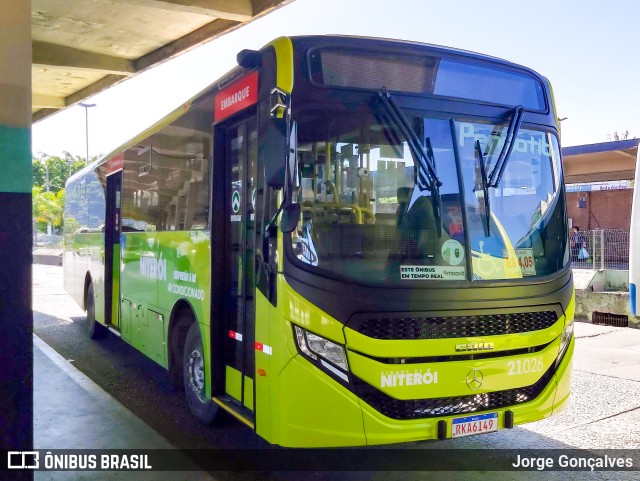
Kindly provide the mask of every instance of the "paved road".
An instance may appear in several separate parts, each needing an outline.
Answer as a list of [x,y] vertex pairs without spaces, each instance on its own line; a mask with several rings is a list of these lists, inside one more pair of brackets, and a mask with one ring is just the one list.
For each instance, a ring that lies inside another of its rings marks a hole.
[[[211,426],[203,426],[194,421],[187,410],[182,393],[173,391],[164,370],[114,336],[91,342],[86,334],[84,313],[62,289],[62,268],[53,266],[34,265],[34,332],[89,377],[178,448],[251,448],[268,447],[266,443],[242,424],[224,415]],[[491,434],[441,442],[426,442],[400,446],[424,449],[446,449],[469,448],[494,449],[504,448],[527,449],[543,448],[626,449],[640,449],[640,330],[598,326],[578,322],[571,401],[565,411],[547,420]],[[623,480],[640,478],[639,473],[590,473],[550,472],[518,472],[518,479],[610,479]],[[433,479],[435,473],[309,473],[309,479]],[[242,479],[301,479],[300,474],[266,474],[222,475],[217,472],[217,478]],[[437,479],[486,479],[486,473],[472,473],[456,474],[448,473]],[[513,479],[516,472],[491,473],[491,479]]]

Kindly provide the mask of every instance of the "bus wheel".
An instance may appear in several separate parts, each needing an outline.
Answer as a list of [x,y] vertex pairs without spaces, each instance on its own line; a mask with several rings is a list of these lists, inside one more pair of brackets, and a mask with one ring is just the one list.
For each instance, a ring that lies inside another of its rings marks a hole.
[[186,396],[191,413],[203,424],[210,424],[213,420],[217,412],[218,407],[211,399],[207,399],[205,385],[205,362],[199,326],[195,321],[189,328],[185,342],[183,361],[183,377]]
[[89,336],[92,339],[97,339],[106,337],[108,333],[108,329],[97,321],[95,315],[95,303],[93,285],[90,283],[87,290],[85,306],[86,305]]

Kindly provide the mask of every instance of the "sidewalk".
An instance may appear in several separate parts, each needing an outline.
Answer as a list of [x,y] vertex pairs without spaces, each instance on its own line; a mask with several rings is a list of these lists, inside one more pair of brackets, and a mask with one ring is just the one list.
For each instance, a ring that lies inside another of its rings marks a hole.
[[[83,374],[34,334],[34,448],[40,449],[175,449],[171,444]],[[39,471],[35,473],[35,481],[81,479],[108,480],[125,480],[129,479],[144,480],[212,480],[211,476],[202,472],[160,472],[156,471],[138,472],[55,472]]]

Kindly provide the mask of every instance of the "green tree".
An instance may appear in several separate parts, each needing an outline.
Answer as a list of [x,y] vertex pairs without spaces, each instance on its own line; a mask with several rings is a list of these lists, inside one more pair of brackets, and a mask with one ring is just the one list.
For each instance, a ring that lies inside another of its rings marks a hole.
[[32,190],[33,201],[32,208],[33,220],[38,223],[39,230],[44,231],[47,224],[51,224],[55,228],[61,227],[63,220],[64,202],[65,190],[61,189],[56,192],[47,192],[38,186],[34,186]]
[[[33,159],[33,185],[40,187],[45,191],[57,192],[63,189],[68,178],[76,172],[82,169],[85,165],[84,159],[77,155],[73,155],[65,151],[63,157],[49,155],[41,152],[39,156]],[[48,190],[47,187],[47,169],[48,171]]]
[[624,132],[620,132],[620,133],[616,131],[612,134],[608,134],[607,136],[607,140],[610,141],[617,141],[626,140],[631,138],[633,139],[637,138],[635,136],[631,137],[630,131],[626,130]]

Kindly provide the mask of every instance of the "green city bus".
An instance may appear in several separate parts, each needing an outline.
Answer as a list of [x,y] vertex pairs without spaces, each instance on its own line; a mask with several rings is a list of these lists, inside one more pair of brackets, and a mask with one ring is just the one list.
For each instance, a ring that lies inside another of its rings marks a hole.
[[455,437],[494,431],[548,417],[564,408],[569,398],[573,340],[574,294],[567,236],[567,219],[557,117],[549,81],[530,69],[481,54],[404,41],[334,36],[280,37],[258,51],[240,51],[236,68],[144,132],[73,176],[66,185],[64,287],[85,310],[92,339],[113,333],[168,370],[170,381],[184,389],[190,410],[203,424],[211,422],[219,409],[226,410],[272,444],[296,447],[369,445]]

